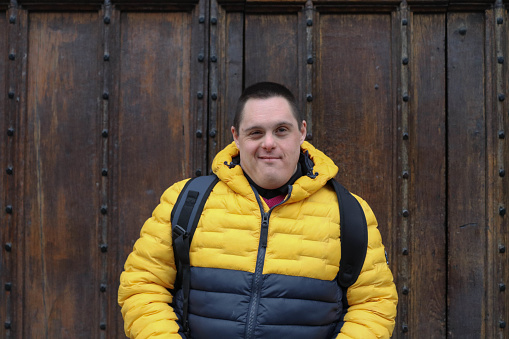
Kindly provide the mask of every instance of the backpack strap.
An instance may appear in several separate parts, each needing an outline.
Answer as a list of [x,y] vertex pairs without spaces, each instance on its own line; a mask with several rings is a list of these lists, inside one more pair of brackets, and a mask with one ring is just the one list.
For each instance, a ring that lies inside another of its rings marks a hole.
[[354,196],[345,188],[334,179],[329,180],[337,195],[340,214],[341,257],[338,275],[338,284],[345,288],[350,287],[357,279],[363,266],[367,250],[368,241],[367,224],[364,212],[360,204]]
[[175,261],[177,268],[177,278],[175,283],[175,287],[180,286],[183,291],[183,317],[182,322],[186,336],[189,336],[188,308],[189,304],[190,278],[190,259],[189,254],[191,241],[199,220],[205,203],[211,191],[218,181],[217,175],[210,175],[193,178],[188,181],[179,195],[176,203],[173,208],[171,215],[172,225],[172,235]]

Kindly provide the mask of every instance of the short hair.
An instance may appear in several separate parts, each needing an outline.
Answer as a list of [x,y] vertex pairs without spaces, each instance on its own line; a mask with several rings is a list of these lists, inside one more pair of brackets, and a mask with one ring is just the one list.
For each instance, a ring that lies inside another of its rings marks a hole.
[[238,134],[240,124],[243,116],[243,113],[246,102],[251,99],[267,99],[275,97],[281,97],[287,100],[290,106],[292,112],[298,123],[299,129],[302,125],[303,117],[302,117],[294,95],[288,88],[280,84],[272,82],[258,82],[246,88],[238,99],[233,123],[234,127]]

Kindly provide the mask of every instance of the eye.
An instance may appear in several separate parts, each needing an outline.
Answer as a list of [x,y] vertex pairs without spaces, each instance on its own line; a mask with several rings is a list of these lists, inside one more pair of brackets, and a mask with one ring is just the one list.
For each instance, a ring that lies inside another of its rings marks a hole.
[[276,133],[280,133],[278,134],[284,133],[288,131],[288,128],[283,126],[280,127],[279,126],[276,130]]
[[262,134],[261,131],[257,130],[254,130],[248,133],[250,134],[247,135],[252,136],[257,136]]

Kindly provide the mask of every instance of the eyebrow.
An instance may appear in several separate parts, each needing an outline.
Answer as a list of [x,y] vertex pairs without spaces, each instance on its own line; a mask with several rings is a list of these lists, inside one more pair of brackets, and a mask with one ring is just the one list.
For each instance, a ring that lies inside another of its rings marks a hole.
[[[244,129],[242,130],[245,132],[258,129],[264,129],[264,127],[260,125],[255,125]],[[276,122],[275,126],[280,126],[284,125],[291,126],[293,127],[294,125],[292,122],[288,121],[281,121],[277,123]]]

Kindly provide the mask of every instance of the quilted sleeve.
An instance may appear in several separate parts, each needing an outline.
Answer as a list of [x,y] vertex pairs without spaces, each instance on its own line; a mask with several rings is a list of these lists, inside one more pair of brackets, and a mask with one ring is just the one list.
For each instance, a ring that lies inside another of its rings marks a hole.
[[185,182],[179,182],[168,189],[161,198],[160,204],[156,207],[151,217],[143,225],[139,239],[135,243],[133,250],[126,260],[123,271],[120,277],[120,284],[118,294],[118,300],[124,320],[124,326],[125,334],[130,338],[142,339],[147,338],[181,338],[178,333],[179,327],[176,321],[177,317],[169,303],[172,303],[172,296],[168,290],[173,288],[176,277],[176,269],[172,247],[170,218],[172,208]]
[[364,211],[368,227],[368,249],[363,267],[357,281],[347,290],[347,298],[349,307],[344,319],[345,323],[337,337],[338,339],[355,338],[389,338],[392,334],[395,324],[396,310],[398,297],[392,274],[386,262],[385,251],[380,234],[377,227],[377,221],[371,209],[365,201],[356,196]]

